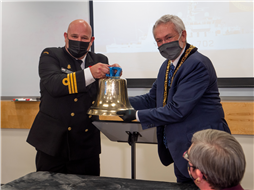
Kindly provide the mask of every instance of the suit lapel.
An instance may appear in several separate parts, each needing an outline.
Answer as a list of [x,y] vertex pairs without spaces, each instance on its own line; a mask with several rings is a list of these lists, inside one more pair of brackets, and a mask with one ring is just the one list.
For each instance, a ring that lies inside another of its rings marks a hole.
[[63,48],[62,48],[65,54],[65,60],[67,60],[67,63],[66,61],[60,62],[60,64],[64,63],[65,64],[60,66],[64,68],[74,72],[78,70],[79,70],[75,62],[75,59],[69,55],[69,54],[66,50],[64,46]]
[[165,61],[164,62],[159,72],[161,72],[158,75],[158,77],[156,81],[157,85],[156,84],[157,88],[157,107],[163,107],[163,103],[164,91],[164,87],[165,73],[168,61],[167,60]]
[[88,52],[85,60],[85,68],[86,68],[95,64],[95,63],[90,54],[90,52]]

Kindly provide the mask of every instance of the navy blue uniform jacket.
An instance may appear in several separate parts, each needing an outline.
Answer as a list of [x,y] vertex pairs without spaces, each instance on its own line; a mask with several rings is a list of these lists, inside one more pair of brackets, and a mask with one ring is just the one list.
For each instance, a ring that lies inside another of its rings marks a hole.
[[[41,55],[39,65],[40,87],[41,99],[39,112],[36,117],[29,133],[27,141],[29,143],[37,149],[49,155],[59,157],[63,157],[70,160],[82,159],[100,154],[101,150],[100,139],[100,132],[93,124],[87,113],[88,110],[97,96],[98,84],[98,80],[87,86],[86,85],[84,76],[84,72],[76,62],[74,58],[70,56],[63,46],[62,48],[48,48],[44,49]],[[108,60],[106,56],[89,52],[88,53],[85,60],[85,67],[88,67],[100,62],[108,64]],[[65,73],[62,68],[70,71],[70,74]]]
[[[230,132],[227,124],[224,118],[224,112],[220,100],[217,84],[217,78],[215,70],[210,60],[205,56],[196,51],[194,51],[185,61],[176,73],[171,87],[168,92],[167,103],[163,108],[164,83],[166,68],[168,63],[168,59],[163,63],[159,71],[157,78],[149,92],[144,95],[129,98],[131,104],[138,112],[138,116],[143,129],[147,129],[153,127],[157,127],[157,131],[158,151],[161,162],[166,166],[174,162],[183,175],[189,177],[187,169],[187,161],[182,156],[185,151],[190,147],[192,135],[197,131],[210,128]],[[165,130],[167,142],[168,150],[165,147],[163,140],[163,134],[164,126],[166,126]],[[190,46],[188,43],[187,48]]]

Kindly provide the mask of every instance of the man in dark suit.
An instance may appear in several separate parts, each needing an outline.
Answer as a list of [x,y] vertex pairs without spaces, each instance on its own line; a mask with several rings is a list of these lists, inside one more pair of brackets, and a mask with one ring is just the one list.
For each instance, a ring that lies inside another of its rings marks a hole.
[[197,51],[197,48],[191,45],[186,42],[187,33],[183,22],[179,17],[172,15],[164,15],[156,22],[153,28],[154,37],[161,55],[167,59],[163,63],[159,71],[158,76],[152,87],[148,93],[143,95],[129,98],[131,104],[135,110],[121,111],[117,113],[127,122],[136,119],[140,121],[144,130],[153,127],[157,127],[157,131],[158,151],[161,162],[166,166],[174,162],[174,170],[177,178],[177,182],[188,183],[194,183],[189,176],[187,168],[187,162],[181,155],[188,149],[191,144],[192,135],[197,131],[208,128],[231,132],[224,118],[224,112],[220,100],[217,84],[217,78],[215,70],[211,62],[208,58]]
[[[88,52],[94,40],[91,27],[86,21],[79,19],[70,23],[67,32],[64,33],[65,43],[65,47],[57,48],[47,48],[42,51],[39,63],[40,89],[41,96],[40,109],[35,119],[26,141],[37,149],[36,164],[37,171],[44,171],[90,175],[100,175],[100,169],[99,154],[101,153],[100,132],[92,123],[92,119],[88,116],[87,112],[97,95],[98,85],[98,79],[104,78],[106,73],[109,73],[108,59],[105,55]],[[111,66],[119,66],[117,63]]]

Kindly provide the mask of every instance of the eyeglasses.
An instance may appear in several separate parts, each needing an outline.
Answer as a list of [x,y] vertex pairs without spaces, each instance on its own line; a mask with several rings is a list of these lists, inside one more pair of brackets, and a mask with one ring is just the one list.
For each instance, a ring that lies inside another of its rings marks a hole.
[[194,170],[197,168],[197,167],[189,165],[190,160],[189,159],[188,151],[185,151],[183,154],[183,158],[187,160],[188,162],[188,171],[191,166]]
[[172,39],[176,36],[170,37],[172,36],[167,36],[163,39],[156,40],[156,43],[158,47],[165,43],[168,43],[172,41]]
[[[173,38],[175,38],[176,35],[174,36],[169,35],[168,37],[168,35],[163,38],[165,39],[160,39],[156,40],[156,44],[159,48],[162,44],[171,42]],[[178,37],[177,42],[180,38],[182,34],[182,30],[180,34],[179,35],[179,39]]]
[[193,170],[197,169],[197,167],[196,166],[192,166],[189,164],[189,161],[188,163],[188,169],[189,171],[191,167],[193,168]]
[[[188,171],[190,176],[194,181],[194,179],[191,174],[190,171],[191,166],[193,169],[193,170],[198,169],[197,167],[192,165],[192,167],[189,163],[190,163],[188,152],[189,151],[185,151],[183,154],[183,158],[187,160],[188,161]],[[207,179],[204,174],[205,173],[201,172],[203,175],[203,177],[206,181]]]
[[188,150],[183,153],[183,158],[187,160],[189,162],[190,162],[188,152]]

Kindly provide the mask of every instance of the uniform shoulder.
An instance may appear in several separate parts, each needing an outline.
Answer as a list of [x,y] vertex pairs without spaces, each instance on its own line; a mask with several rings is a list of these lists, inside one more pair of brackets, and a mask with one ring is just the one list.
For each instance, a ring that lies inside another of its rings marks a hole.
[[195,51],[195,52],[188,56],[185,62],[188,62],[188,64],[193,64],[195,65],[201,63],[207,62],[211,62],[209,58],[205,55],[199,52],[200,51]]
[[89,54],[93,59],[94,57],[101,58],[108,58],[103,54],[99,53],[89,52]]
[[60,54],[64,52],[64,48],[62,47],[50,47],[46,48],[42,51],[41,56],[44,55],[49,55],[54,56],[52,55]]
[[98,61],[99,62],[108,63],[108,59],[107,56],[104,55],[99,53],[88,52],[89,56],[94,60],[97,62]]

